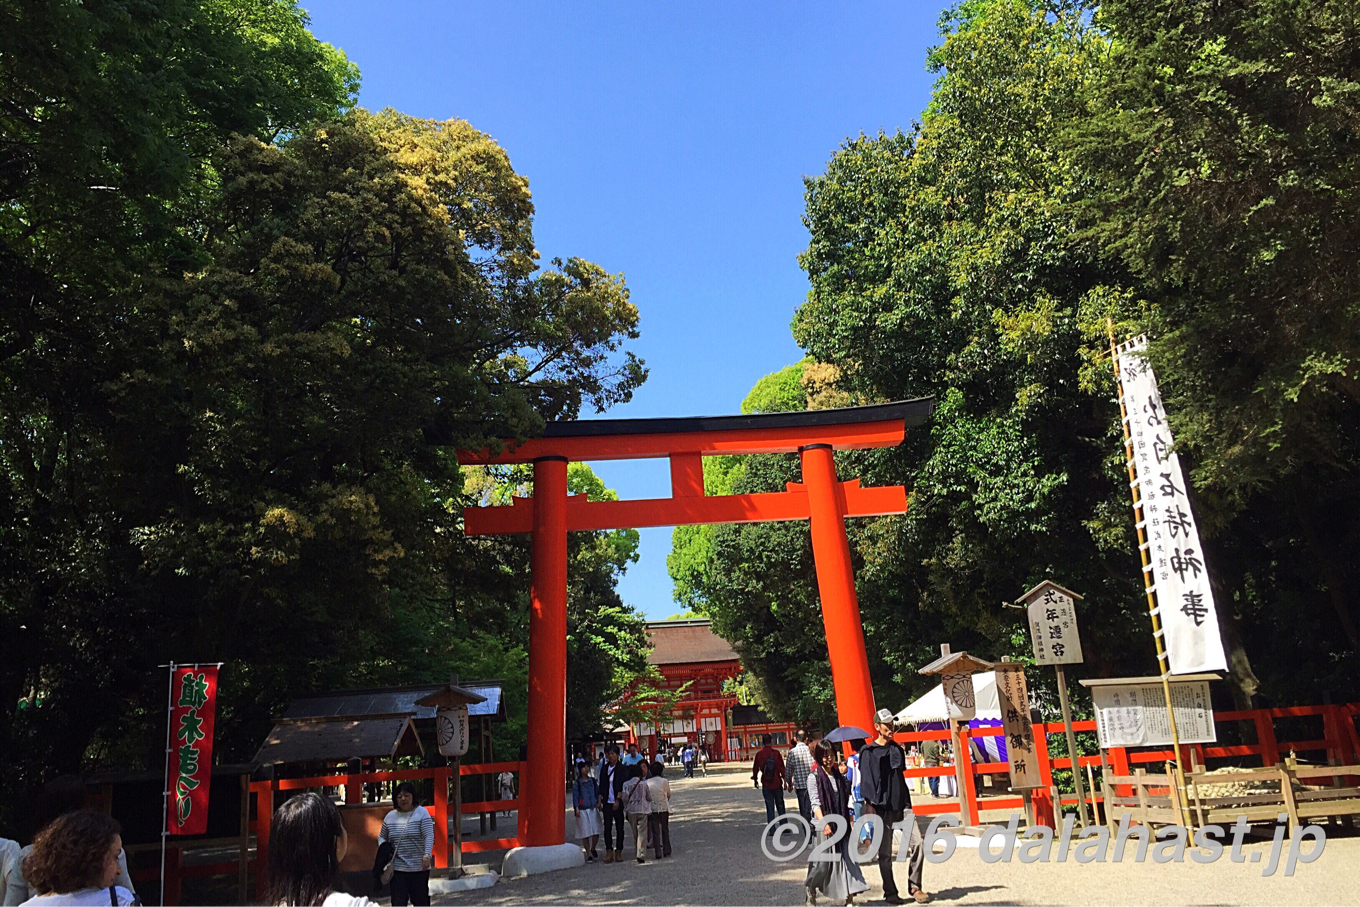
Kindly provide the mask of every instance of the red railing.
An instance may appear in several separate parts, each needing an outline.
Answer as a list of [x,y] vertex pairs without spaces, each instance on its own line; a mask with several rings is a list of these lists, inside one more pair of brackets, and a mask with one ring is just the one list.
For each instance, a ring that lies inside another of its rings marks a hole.
[[[357,795],[362,784],[421,780],[431,780],[434,795],[431,809],[435,834],[434,867],[448,868],[450,849],[448,826],[450,799],[448,792],[453,770],[447,766],[441,768],[326,775],[251,782],[250,793],[254,799],[254,818],[249,825],[256,839],[256,857],[250,861],[254,876],[257,897],[262,897],[267,886],[268,872],[267,858],[270,822],[279,794],[288,791],[327,787],[345,786],[347,803],[360,803]],[[459,766],[459,777],[522,771],[523,762],[498,762]],[[519,834],[514,837],[462,842],[461,853],[477,853],[519,846]],[[460,810],[463,815],[518,808],[519,800],[465,802]],[[185,867],[177,873],[183,876],[214,875],[238,871],[238,863],[223,863],[200,867]],[[152,870],[147,872],[153,881],[159,874]],[[167,884],[173,871],[167,863]]]
[[[1199,744],[1182,745],[1182,756],[1187,758],[1192,748],[1200,765],[1208,765],[1208,760],[1258,756],[1262,766],[1271,767],[1282,761],[1281,753],[1323,753],[1330,764],[1354,764],[1360,761],[1360,737],[1355,720],[1360,714],[1360,703],[1222,712],[1214,716],[1218,726],[1228,722],[1252,722],[1258,743],[1232,746]],[[991,797],[979,802],[976,775],[1009,772],[1006,763],[973,763],[968,743],[972,737],[1001,736],[1004,732],[1001,727],[963,729],[959,755],[969,794],[970,811],[966,824],[978,825],[980,810],[1021,809],[1024,798],[1017,796]],[[1034,724],[1036,757],[1045,789],[1053,785],[1053,769],[1072,769],[1071,757],[1050,757],[1047,738],[1051,734],[1064,735],[1062,723]],[[1130,775],[1132,765],[1164,762],[1176,758],[1172,748],[1133,751],[1123,746],[1108,749],[1110,769],[1114,775]],[[1323,738],[1295,740],[1279,740],[1274,729],[1275,719],[1309,717],[1323,718]],[[896,733],[895,739],[903,743],[950,739],[948,730]],[[961,806],[956,802],[914,804],[914,812],[923,815],[959,813]],[[905,773],[908,778],[954,776],[957,768],[950,766],[909,768]],[[1041,810],[1052,811],[1051,797],[1043,790],[1036,790],[1033,795]],[[1077,766],[1101,767],[1099,755],[1080,755]],[[1073,731],[1095,731],[1094,720],[1073,721]],[[1076,805],[1075,795],[1059,796],[1063,805]],[[1087,803],[1101,802],[1095,791],[1087,791]]]

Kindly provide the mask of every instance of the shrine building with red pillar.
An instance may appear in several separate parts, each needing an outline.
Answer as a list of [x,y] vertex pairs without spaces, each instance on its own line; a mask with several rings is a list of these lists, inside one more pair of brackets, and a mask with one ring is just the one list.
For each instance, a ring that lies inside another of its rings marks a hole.
[[750,738],[767,732],[790,741],[796,726],[788,722],[771,722],[756,707],[743,707],[734,691],[724,691],[724,684],[739,677],[744,670],[733,646],[714,632],[708,619],[678,619],[649,622],[646,627],[652,649],[647,661],[662,675],[664,689],[677,690],[689,684],[668,717],[659,721],[634,724],[631,730],[642,751],[655,754],[663,744],[682,745],[689,742],[706,746],[711,762],[747,759]]

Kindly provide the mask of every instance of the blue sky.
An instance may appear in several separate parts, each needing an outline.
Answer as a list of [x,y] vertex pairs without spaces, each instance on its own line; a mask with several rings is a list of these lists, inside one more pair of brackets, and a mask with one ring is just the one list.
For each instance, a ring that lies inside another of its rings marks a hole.
[[[429,118],[462,118],[496,139],[529,182],[536,206],[535,239],[544,259],[577,255],[624,274],[641,314],[641,338],[633,349],[646,360],[651,376],[629,404],[609,411],[615,418],[732,413],[757,379],[801,358],[788,325],[808,286],[795,258],[808,242],[802,222],[804,176],[817,175],[846,137],[909,128],[928,102],[932,75],[924,69],[926,48],[938,42],[937,21],[944,4],[912,0],[844,4],[405,2],[303,0],[317,37],[343,48],[362,70],[361,104]],[[619,585],[624,599],[653,619],[677,612],[665,563],[671,529],[642,530],[641,558]],[[599,475],[625,498],[668,496],[666,461],[593,463]]]

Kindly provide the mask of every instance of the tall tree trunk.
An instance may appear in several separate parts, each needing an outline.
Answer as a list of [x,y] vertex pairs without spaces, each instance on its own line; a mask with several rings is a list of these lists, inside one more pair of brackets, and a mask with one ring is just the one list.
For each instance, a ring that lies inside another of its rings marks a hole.
[[1220,633],[1228,666],[1230,687],[1235,708],[1240,711],[1255,708],[1254,699],[1260,688],[1260,683],[1251,666],[1240,632],[1240,619],[1232,605],[1230,598],[1216,596],[1219,604],[1218,610]]
[[1324,549],[1311,517],[1300,503],[1297,507],[1297,514],[1306,546],[1310,555],[1309,560],[1320,575],[1326,588],[1338,625],[1347,638],[1353,650],[1360,652],[1360,633],[1352,617],[1346,596],[1344,579],[1331,552]]

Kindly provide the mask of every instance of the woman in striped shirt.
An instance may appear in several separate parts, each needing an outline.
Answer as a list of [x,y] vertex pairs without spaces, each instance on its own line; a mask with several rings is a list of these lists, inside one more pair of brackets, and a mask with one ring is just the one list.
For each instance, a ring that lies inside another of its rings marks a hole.
[[405,907],[408,903],[419,907],[428,907],[430,899],[428,886],[434,841],[434,826],[432,817],[424,807],[416,805],[415,788],[410,782],[401,782],[396,788],[394,798],[395,808],[384,817],[378,843],[390,843],[393,848],[393,874],[391,882],[391,902],[394,907]]

